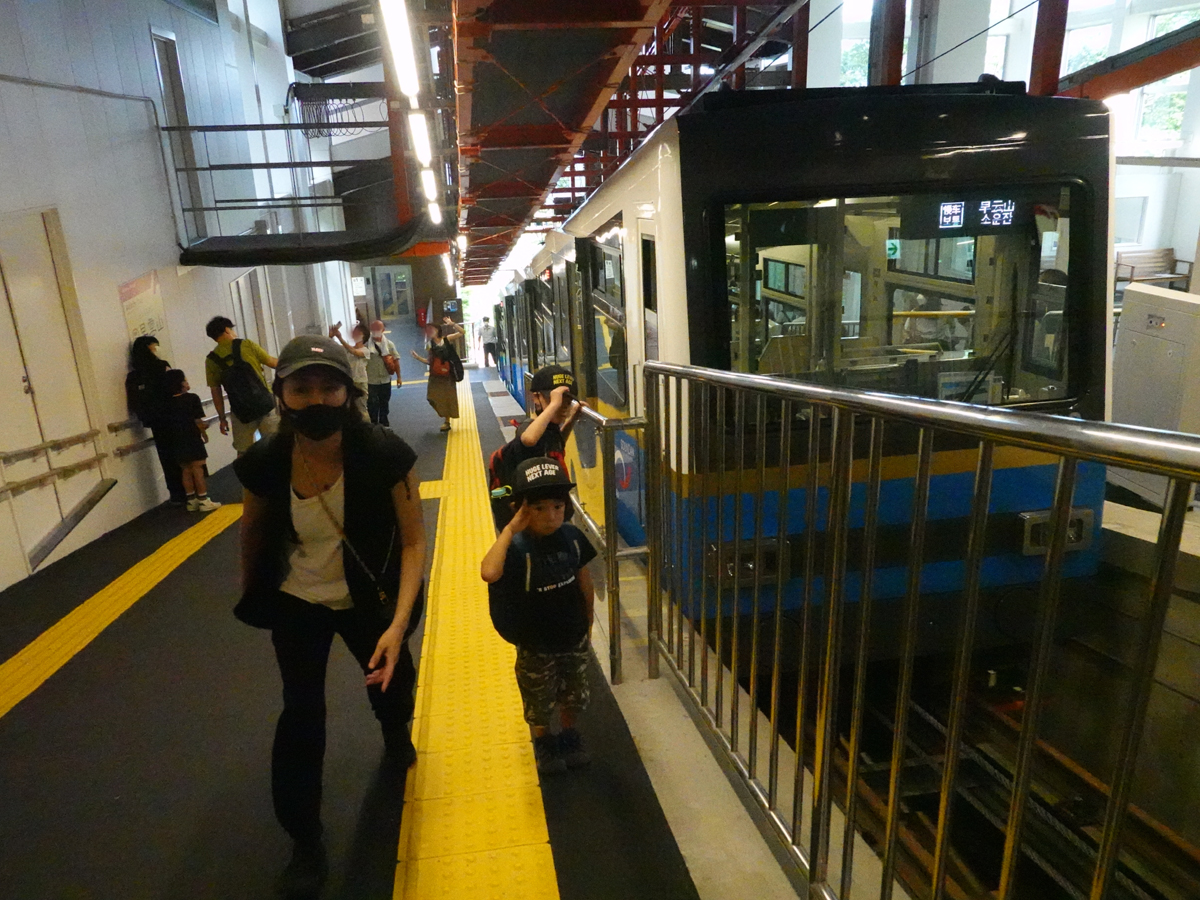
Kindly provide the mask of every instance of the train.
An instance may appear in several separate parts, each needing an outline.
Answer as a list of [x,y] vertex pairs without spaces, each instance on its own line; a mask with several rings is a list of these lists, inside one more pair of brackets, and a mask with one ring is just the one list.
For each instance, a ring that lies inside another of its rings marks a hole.
[[[551,362],[574,368],[583,398],[610,419],[644,414],[642,365],[654,360],[838,386],[1103,420],[1106,416],[1111,350],[1109,199],[1111,168],[1108,109],[1098,101],[1029,96],[1022,84],[991,81],[975,84],[715,92],[663,123],[564,223],[497,304],[501,377],[522,403],[527,373]],[[1036,584],[1044,565],[1021,516],[1050,508],[1056,460],[1031,451],[1002,447],[997,458],[982,586]],[[923,591],[952,593],[963,585],[962,551],[976,456],[974,444],[942,441],[935,449]],[[889,438],[875,592],[880,599],[902,596],[916,448],[915,429]],[[1079,471],[1066,576],[1093,575],[1099,564],[1105,475],[1103,466],[1086,464]],[[632,430],[618,433],[618,529],[630,545],[645,541],[640,437]],[[581,438],[573,462],[582,492],[599,491],[593,449]],[[804,489],[794,487],[788,503],[790,540],[801,540]],[[851,528],[862,528],[863,491],[851,498]],[[709,530],[731,540],[732,521]],[[787,606],[799,603],[799,589],[785,592]]]

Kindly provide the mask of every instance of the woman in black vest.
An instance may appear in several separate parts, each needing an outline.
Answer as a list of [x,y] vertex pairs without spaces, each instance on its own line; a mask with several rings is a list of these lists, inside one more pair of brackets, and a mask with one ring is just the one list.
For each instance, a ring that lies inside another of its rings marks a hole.
[[164,375],[172,366],[157,355],[159,343],[154,335],[143,335],[134,340],[130,349],[130,370],[126,379],[127,402],[129,409],[151,432],[171,502],[178,505],[186,504],[187,498],[182,479],[182,472],[170,442],[170,430],[163,419],[168,396],[164,382]]
[[283,684],[284,708],[277,725],[272,760],[272,786],[276,817],[295,842],[292,859],[280,878],[284,896],[316,896],[327,872],[320,813],[325,727],[324,673],[333,636],[339,634],[364,670],[368,698],[381,725],[388,759],[403,771],[417,760],[407,727],[413,711],[414,664],[406,643],[422,613],[425,542],[414,451],[389,429],[361,421],[347,353],[334,341],[318,335],[294,338],[280,353],[274,387],[281,415],[280,431],[256,444],[233,465],[245,489],[241,524],[243,596],[234,613],[248,624],[270,629]]

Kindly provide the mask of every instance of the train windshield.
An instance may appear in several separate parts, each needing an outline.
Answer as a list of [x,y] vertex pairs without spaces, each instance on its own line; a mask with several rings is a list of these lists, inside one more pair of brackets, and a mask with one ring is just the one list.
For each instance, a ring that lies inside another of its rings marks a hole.
[[1054,185],[979,192],[944,190],[934,193],[729,205],[725,207],[725,273],[731,323],[731,359],[733,371],[761,373],[881,391],[996,405],[1066,399],[1068,374],[1066,300],[1071,283],[1069,229],[1071,202],[1079,187]]

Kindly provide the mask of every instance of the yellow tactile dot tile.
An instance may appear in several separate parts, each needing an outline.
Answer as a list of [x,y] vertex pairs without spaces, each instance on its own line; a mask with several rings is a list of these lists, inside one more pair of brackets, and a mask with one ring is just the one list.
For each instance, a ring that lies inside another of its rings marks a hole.
[[477,794],[416,801],[405,807],[403,815],[412,818],[412,859],[422,859],[450,854],[473,853],[494,849],[547,842],[548,834],[540,789],[534,784]]
[[538,780],[532,757],[532,744],[527,740],[522,742],[473,747],[469,749],[421,754],[415,773],[414,797],[423,800],[482,793],[494,790],[497,784],[512,787],[525,787],[537,785]]
[[[473,707],[482,702],[487,702],[487,714],[490,719],[508,715],[521,716],[523,712],[519,693],[515,683],[515,677],[511,671],[500,674],[492,673],[469,679],[452,679],[430,685],[435,688],[439,708]],[[437,714],[437,709],[422,710],[424,715]]]
[[[405,896],[413,900],[556,900],[559,896],[551,852],[548,844],[540,844],[419,860],[399,866],[397,872],[397,896]],[[402,881],[404,893],[400,893]]]
[[476,707],[466,709],[446,707],[447,711],[426,716],[422,721],[422,748],[429,752],[439,752],[453,750],[468,746],[480,746],[531,741],[529,728],[520,716],[490,716],[487,704],[483,703]]

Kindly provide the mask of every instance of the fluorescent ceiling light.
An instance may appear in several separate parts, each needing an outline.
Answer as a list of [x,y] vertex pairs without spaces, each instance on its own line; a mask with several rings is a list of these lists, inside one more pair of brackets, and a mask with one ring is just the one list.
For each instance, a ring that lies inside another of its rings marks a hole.
[[438,187],[435,176],[431,169],[426,168],[421,171],[421,183],[427,200],[432,201],[437,201],[439,197]]
[[439,204],[435,202],[428,203],[428,211],[431,222],[436,225],[441,223],[443,219],[441,209]]
[[412,99],[419,94],[419,78],[413,50],[413,43],[406,3],[402,0],[380,0],[380,8],[384,21],[386,33],[401,92]]
[[419,111],[408,115],[410,138],[413,149],[420,163],[424,167],[429,166],[431,161],[431,149],[428,125],[425,115]]
[[464,253],[466,252],[468,245],[468,239],[466,235],[461,233],[457,236],[456,240],[459,250]]
[[442,254],[442,259],[446,275],[448,285],[453,287],[455,283],[452,267],[449,254]]

